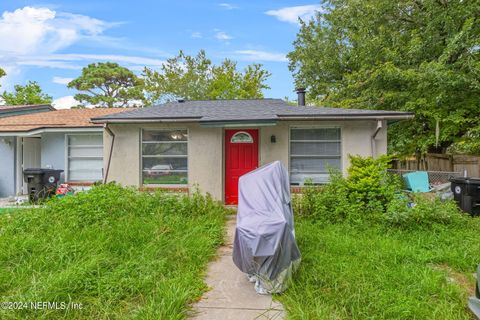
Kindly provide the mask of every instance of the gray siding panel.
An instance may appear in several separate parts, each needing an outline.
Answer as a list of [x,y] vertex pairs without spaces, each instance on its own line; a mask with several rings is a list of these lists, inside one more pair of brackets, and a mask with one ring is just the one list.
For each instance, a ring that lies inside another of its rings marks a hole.
[[15,195],[15,151],[14,142],[15,142],[13,137],[7,137],[5,138],[0,138],[0,197],[6,197]]
[[[49,168],[65,170],[66,165],[65,162],[65,133],[42,133],[41,148],[41,166],[44,168]],[[61,181],[63,182],[64,178],[65,172],[63,172]]]

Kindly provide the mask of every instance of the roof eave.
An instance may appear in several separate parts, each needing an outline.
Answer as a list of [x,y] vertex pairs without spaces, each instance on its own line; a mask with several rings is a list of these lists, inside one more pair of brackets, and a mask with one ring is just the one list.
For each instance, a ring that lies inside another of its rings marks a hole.
[[55,109],[52,105],[46,104],[41,104],[39,105],[32,105],[12,106],[8,106],[8,108],[2,109],[0,109],[0,112],[5,113],[10,112],[14,112],[18,110],[29,110],[36,109],[47,108],[51,111],[55,111],[58,109]]
[[91,122],[95,124],[114,123],[122,124],[123,123],[156,123],[160,122],[160,123],[183,122],[198,122],[201,118],[195,118],[189,117],[191,118],[129,118],[125,119],[117,118],[91,118]]
[[226,128],[251,127],[274,126],[278,123],[276,119],[254,119],[248,120],[241,119],[237,120],[205,120],[199,121],[201,127],[221,127]]
[[156,123],[189,122],[199,122],[203,124],[226,123],[243,122],[241,123],[254,122],[263,122],[268,121],[270,122],[280,120],[306,120],[304,121],[313,120],[406,120],[414,117],[414,113],[404,113],[400,114],[359,114],[337,115],[334,114],[330,115],[279,115],[274,119],[238,119],[206,120],[202,120],[202,117],[189,117],[167,118],[160,118],[156,117],[142,118],[92,118],[91,122],[95,124],[114,123],[122,124],[123,123]]
[[10,131],[0,131],[0,137],[23,136],[29,136],[36,135],[49,132],[49,133],[58,132],[62,133],[63,132],[67,133],[72,132],[99,132],[103,131],[103,126],[72,126],[70,127],[39,127],[28,130]]
[[360,115],[355,115],[296,115],[279,115],[278,118],[280,120],[299,120],[303,121],[316,120],[406,120],[414,118],[414,114],[406,114],[390,115],[386,114],[368,115]]

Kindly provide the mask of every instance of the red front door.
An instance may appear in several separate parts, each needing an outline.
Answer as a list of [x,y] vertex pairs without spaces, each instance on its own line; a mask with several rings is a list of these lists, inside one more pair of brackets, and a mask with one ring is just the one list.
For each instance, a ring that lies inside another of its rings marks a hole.
[[238,181],[240,176],[253,170],[258,167],[258,129],[243,129],[241,130],[225,130],[225,196],[225,204],[238,204]]

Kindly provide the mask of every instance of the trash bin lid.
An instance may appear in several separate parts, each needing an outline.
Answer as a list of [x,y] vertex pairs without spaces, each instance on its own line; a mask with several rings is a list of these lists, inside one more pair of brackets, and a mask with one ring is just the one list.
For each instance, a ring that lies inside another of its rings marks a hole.
[[44,172],[42,168],[28,168],[23,170],[24,174],[43,174]]
[[451,183],[452,182],[462,184],[480,185],[480,178],[462,177],[457,177],[455,178],[451,178],[449,179]]
[[64,170],[55,169],[45,168],[28,168],[23,170],[24,174],[42,174],[56,172],[63,172]]

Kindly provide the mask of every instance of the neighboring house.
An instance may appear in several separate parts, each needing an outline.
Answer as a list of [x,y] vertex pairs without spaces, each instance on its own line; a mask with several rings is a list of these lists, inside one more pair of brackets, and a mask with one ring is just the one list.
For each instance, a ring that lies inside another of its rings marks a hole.
[[103,129],[101,124],[92,124],[89,118],[102,116],[123,111],[122,109],[113,109],[98,108],[94,109],[74,109],[60,110],[0,118],[0,197],[11,196],[26,193],[26,186],[23,180],[23,168],[50,168],[64,170],[62,181],[80,185],[88,185],[103,178],[103,139],[102,135]]
[[41,104],[43,105],[17,105],[13,106],[5,105],[0,105],[0,118],[21,115],[26,114],[30,114],[34,113],[41,112],[55,111],[56,109],[49,105],[45,105]]
[[[291,185],[299,189],[309,178],[315,183],[325,183],[329,178],[328,167],[336,168],[345,172],[349,165],[349,153],[374,157],[387,152],[387,122],[413,118],[412,113],[374,110],[362,110],[296,106],[292,106],[279,99],[181,101],[93,118],[92,122],[105,125],[104,140],[105,180],[145,188],[166,188],[181,191],[187,191],[196,186],[203,192],[208,192],[215,198],[229,204],[237,203],[238,179],[241,175],[262,165],[279,159],[289,169]],[[304,101],[301,94],[299,101]]]

